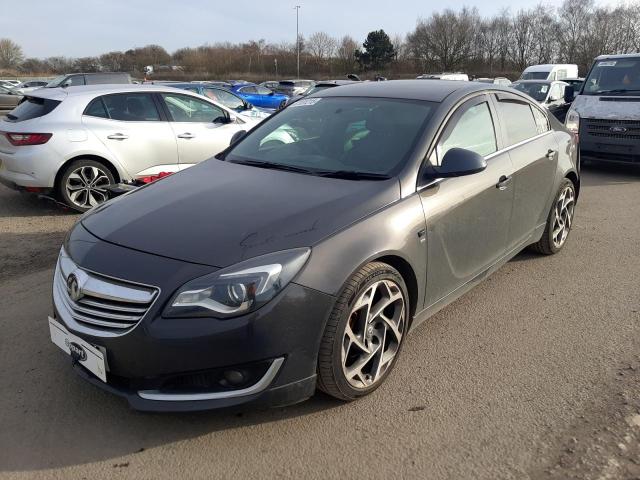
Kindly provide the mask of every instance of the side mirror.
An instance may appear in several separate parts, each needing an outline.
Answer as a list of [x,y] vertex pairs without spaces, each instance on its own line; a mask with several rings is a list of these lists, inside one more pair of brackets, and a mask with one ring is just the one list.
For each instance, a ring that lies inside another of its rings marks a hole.
[[243,130],[238,130],[231,138],[229,146],[230,145],[231,146],[238,142],[240,140],[246,135],[247,131]]
[[253,104],[246,102],[245,101],[244,108],[246,110],[250,110],[254,107]]
[[435,175],[441,178],[446,178],[464,176],[478,173],[484,170],[487,166],[486,161],[482,156],[475,152],[466,149],[458,148],[452,148],[445,153],[441,166],[434,167]]
[[569,85],[565,87],[564,94],[564,101],[568,103],[571,103],[574,99],[576,95],[575,88],[571,85]]

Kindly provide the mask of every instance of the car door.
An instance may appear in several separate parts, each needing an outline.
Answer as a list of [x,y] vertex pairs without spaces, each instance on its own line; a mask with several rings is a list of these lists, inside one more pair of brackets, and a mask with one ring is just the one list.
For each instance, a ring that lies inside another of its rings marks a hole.
[[279,107],[279,103],[283,100],[279,96],[275,95],[273,91],[267,88],[260,86],[256,86],[256,94],[260,96],[263,105],[267,108],[275,109]]
[[503,125],[503,138],[514,168],[514,203],[509,236],[508,249],[518,248],[528,241],[535,229],[544,224],[547,214],[547,205],[556,174],[558,157],[558,146],[552,134],[547,114],[536,105],[518,96],[505,93],[500,93],[493,97]]
[[260,107],[264,107],[268,108],[262,98],[262,97],[257,94],[256,86],[246,86],[237,90],[241,95],[247,102]]
[[217,154],[229,146],[231,138],[240,128],[243,120],[236,119],[231,123],[228,113],[219,106],[212,102],[189,95],[173,93],[162,93],[160,96],[168,114],[172,130],[177,142],[180,168],[183,169],[210,158]]
[[178,171],[178,151],[174,133],[166,119],[161,114],[151,93],[135,93],[131,92],[100,96],[89,103],[83,114],[82,122],[105,146],[132,178],[150,175],[165,171],[173,172]]
[[499,125],[494,107],[488,96],[483,94],[475,97],[457,108],[446,124],[427,160],[423,171],[428,172],[430,167],[439,165],[445,153],[451,148],[464,148],[483,155],[487,161],[487,167],[483,172],[461,177],[440,179],[421,176],[419,191],[427,223],[427,252],[428,264],[426,302],[425,307],[432,305],[480,275],[505,255],[513,199],[512,166],[508,153],[500,151],[501,145]]

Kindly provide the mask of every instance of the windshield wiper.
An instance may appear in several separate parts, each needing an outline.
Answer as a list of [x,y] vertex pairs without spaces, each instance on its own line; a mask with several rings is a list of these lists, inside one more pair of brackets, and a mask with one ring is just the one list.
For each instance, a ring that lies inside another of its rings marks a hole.
[[363,172],[348,170],[338,170],[336,171],[318,171],[314,172],[315,175],[323,177],[334,178],[346,179],[353,180],[383,180],[390,179],[391,176],[384,174],[369,172]]
[[312,170],[294,166],[283,164],[262,161],[252,160],[233,160],[229,163],[234,163],[268,169],[280,170],[308,174],[313,174],[316,173]]

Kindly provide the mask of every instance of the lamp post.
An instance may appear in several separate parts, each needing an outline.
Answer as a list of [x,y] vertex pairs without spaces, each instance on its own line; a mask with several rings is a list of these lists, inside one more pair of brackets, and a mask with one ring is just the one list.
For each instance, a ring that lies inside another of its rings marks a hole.
[[297,5],[293,8],[296,9],[296,40],[297,62],[297,78],[300,78],[300,54],[299,31],[299,13],[300,5]]

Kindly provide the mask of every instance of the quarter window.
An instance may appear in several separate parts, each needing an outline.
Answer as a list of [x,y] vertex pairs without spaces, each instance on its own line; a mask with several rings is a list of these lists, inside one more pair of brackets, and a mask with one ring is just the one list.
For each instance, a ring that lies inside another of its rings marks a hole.
[[529,104],[515,101],[501,100],[498,103],[498,107],[501,117],[502,122],[505,126],[507,134],[506,142],[508,146],[515,144],[536,136],[539,134],[538,125],[533,115],[532,110]]
[[223,110],[208,102],[191,96],[175,94],[161,94],[174,122],[189,122],[208,123],[217,122],[227,119]]
[[143,121],[160,121],[160,116],[151,95],[142,93],[124,93],[120,94],[108,95],[101,97],[103,101],[110,119],[114,120],[138,122]]
[[437,155],[439,163],[450,148],[461,148],[473,151],[483,156],[486,156],[497,151],[497,147],[494,124],[493,123],[490,110],[487,102],[482,102],[467,109],[457,120],[454,125],[447,128],[437,147]]
[[107,111],[102,100],[102,97],[98,97],[92,101],[86,109],[84,115],[102,118],[110,118]]
[[540,134],[544,133],[550,130],[549,122],[547,116],[542,112],[538,109],[534,107],[531,107],[535,121],[537,129],[537,133]]

